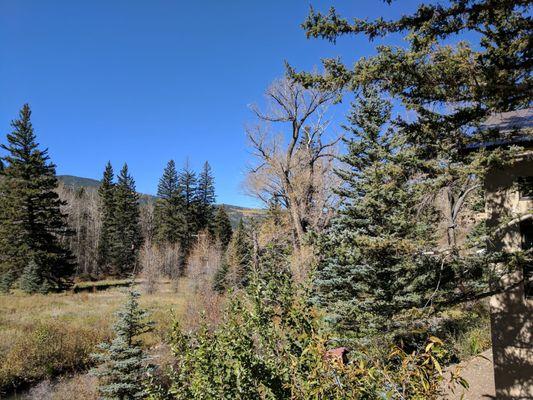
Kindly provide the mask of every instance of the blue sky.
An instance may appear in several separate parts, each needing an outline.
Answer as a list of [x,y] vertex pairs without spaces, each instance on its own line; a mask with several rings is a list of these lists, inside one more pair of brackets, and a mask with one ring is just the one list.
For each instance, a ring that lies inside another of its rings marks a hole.
[[[244,132],[245,124],[254,120],[247,105],[262,101],[264,90],[272,80],[284,74],[284,59],[299,69],[311,69],[318,66],[321,58],[339,56],[350,63],[361,56],[372,54],[375,43],[368,43],[363,37],[352,40],[341,40],[336,46],[321,40],[307,40],[300,26],[311,3],[316,9],[325,10],[333,3],[341,13],[351,16],[374,18],[378,16],[393,17],[413,9],[417,1],[405,0],[391,8],[379,0],[310,1],[290,0],[248,1],[108,0],[0,0],[0,141],[10,131],[9,122],[16,117],[21,104],[29,102],[33,111],[33,122],[40,143],[48,149],[59,173],[100,179],[105,163],[110,159],[117,171],[126,160],[141,192],[155,194],[158,180],[167,161],[173,158],[180,167],[187,158],[196,170],[208,159],[215,173],[218,202],[249,206],[259,205],[257,201],[245,195],[241,187],[250,155]],[[346,107],[340,106],[331,110],[335,121],[341,121]]]

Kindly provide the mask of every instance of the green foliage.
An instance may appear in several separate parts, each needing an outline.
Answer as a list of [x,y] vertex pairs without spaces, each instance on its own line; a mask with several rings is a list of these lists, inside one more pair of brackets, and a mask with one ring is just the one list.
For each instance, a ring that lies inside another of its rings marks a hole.
[[185,201],[180,190],[177,173],[174,161],[170,159],[159,182],[154,218],[155,230],[155,239],[159,244],[171,243],[169,244],[182,243],[186,240],[187,231],[188,227],[184,212]]
[[198,178],[197,192],[196,195],[198,201],[197,210],[197,222],[199,231],[206,230],[213,232],[215,219],[215,210],[214,206],[216,197],[215,194],[214,179],[211,168],[208,162],[206,161]]
[[219,293],[223,293],[227,289],[228,285],[228,280],[229,266],[226,254],[222,258],[221,263],[219,267],[215,273],[213,277],[213,289]]
[[24,270],[21,276],[19,284],[20,289],[27,293],[36,293],[40,291],[45,293],[48,291],[46,286],[46,282],[42,282],[41,272],[38,265],[34,259],[32,259]]
[[134,269],[137,264],[137,258],[142,240],[140,226],[139,196],[135,189],[135,183],[128,170],[127,164],[124,165],[119,174],[117,183],[114,189],[113,239],[111,247],[111,252],[115,273],[122,275],[130,274]]
[[130,288],[128,298],[122,310],[117,313],[117,319],[113,327],[115,337],[111,343],[103,343],[98,346],[102,352],[92,355],[99,364],[99,368],[93,371],[100,379],[99,391],[102,399],[125,399],[146,398],[145,381],[148,370],[146,363],[147,358],[142,349],[141,343],[138,336],[151,330],[152,324],[146,321],[148,315],[146,311],[140,308],[138,302],[139,293]]
[[114,239],[115,226],[114,225],[115,220],[114,217],[114,190],[115,186],[114,182],[114,176],[113,167],[109,161],[106,165],[98,192],[100,200],[100,211],[102,223],[101,223],[98,246],[97,253],[99,269],[103,272],[106,273],[110,272],[110,267],[112,263],[111,246]]
[[[221,294],[228,289],[233,289],[246,286],[250,277],[252,258],[252,247],[249,235],[241,219],[227,246],[223,248],[225,251],[222,257],[220,265],[213,278],[213,289]],[[227,226],[225,221],[220,227]],[[231,226],[228,227],[231,231]]]
[[215,216],[214,225],[214,236],[217,241],[219,241],[223,248],[225,249],[228,245],[232,237],[233,231],[229,217],[224,206],[223,205],[218,208]]
[[183,210],[182,211],[186,221],[187,231],[185,236],[181,244],[184,254],[188,255],[191,249],[193,242],[193,237],[198,233],[199,229],[197,218],[198,208],[197,185],[197,178],[196,174],[189,166],[188,161],[178,175],[178,182],[181,195],[184,200]]
[[176,361],[163,380],[152,379],[150,399],[318,399],[378,399],[389,398],[436,399],[440,392],[443,380],[440,362],[446,356],[442,341],[430,337],[424,349],[408,353],[396,347],[379,359],[363,351],[354,351],[346,365],[337,358],[328,356],[327,351],[332,339],[323,328],[320,316],[307,303],[300,290],[291,283],[288,260],[280,256],[270,267],[262,264],[273,253],[280,255],[279,248],[265,251],[259,271],[271,271],[276,264],[278,273],[254,274],[246,291],[231,300],[221,324],[212,330],[204,326],[194,333],[184,333],[179,324],[175,324],[170,336],[170,344]]
[[[445,3],[420,4],[415,12],[389,21],[379,18],[374,21],[342,18],[333,7],[327,15],[312,10],[303,25],[308,36],[333,41],[348,35],[365,35],[371,40],[393,34],[404,34],[405,46],[378,45],[375,55],[357,60],[352,69],[337,59],[324,59],[324,74],[297,73],[289,66],[289,74],[304,85],[327,89],[344,88],[368,98],[370,88],[382,96],[391,98],[403,112],[391,120],[387,114],[390,107],[375,101],[359,102],[349,118],[352,125],[361,129],[351,131],[361,140],[348,143],[348,154],[344,160],[350,166],[339,174],[346,184],[339,193],[349,202],[346,209],[323,238],[318,252],[325,257],[317,273],[318,302],[328,310],[335,321],[347,322],[350,329],[365,325],[369,314],[380,318],[373,328],[388,330],[391,324],[416,324],[423,315],[471,298],[486,291],[491,262],[497,257],[477,254],[491,236],[490,232],[461,244],[457,243],[455,232],[460,213],[478,208],[481,182],[491,167],[509,161],[510,151],[464,152],[465,146],[476,141],[497,138],[498,131],[479,129],[479,123],[491,113],[528,107],[531,102],[531,78],[529,61],[531,57],[529,1],[453,0]],[[441,194],[449,204],[439,217],[447,227],[448,248],[437,249],[428,232],[428,224],[436,226],[431,206]],[[454,42],[456,35],[475,31],[478,43]]]
[[[404,105],[419,112],[420,119],[411,123],[420,127],[420,122],[433,122],[436,130],[428,135],[446,135],[451,141],[455,130],[493,111],[504,111],[527,107],[531,100],[531,82],[530,65],[526,60],[531,59],[530,2],[526,0],[507,0],[495,2],[490,0],[453,0],[446,3],[430,4],[421,4],[415,12],[389,21],[379,18],[374,21],[355,19],[353,23],[342,17],[332,8],[327,15],[312,10],[303,25],[308,37],[318,37],[334,41],[340,37],[348,35],[364,35],[371,39],[394,33],[405,34],[406,48],[388,45],[378,46],[376,56],[359,59],[352,70],[335,59],[327,59],[323,61],[327,73],[323,78],[302,74],[301,78],[308,83],[357,87],[373,82],[400,99]],[[468,32],[476,32],[477,43],[460,42],[451,46],[447,40]],[[435,104],[447,104],[443,107],[434,107]]]
[[339,192],[344,201],[344,206],[328,231],[320,238],[318,252],[322,260],[315,274],[315,301],[327,310],[332,324],[339,330],[346,330],[361,334],[389,331],[399,323],[394,318],[404,311],[416,307],[422,307],[427,300],[428,289],[436,286],[435,268],[427,264],[432,261],[421,255],[425,249],[431,248],[433,242],[430,227],[431,215],[418,211],[417,206],[420,198],[417,186],[411,180],[411,153],[386,126],[390,119],[390,104],[380,98],[375,88],[367,87],[357,103],[353,104],[347,129],[351,135],[346,141],[348,152],[342,159],[345,167],[336,171],[343,183]]
[[[62,244],[62,240],[73,233],[66,226],[66,217],[61,210],[63,203],[56,194],[57,182],[54,164],[49,162],[49,157],[46,150],[40,150],[30,119],[32,112],[26,103],[20,111],[20,118],[12,122],[13,132],[7,135],[7,144],[0,146],[8,153],[2,158],[4,166],[0,176],[0,272],[2,287],[7,291],[23,273],[33,282],[30,286],[39,283],[41,290],[68,288],[74,267],[71,254]],[[29,267],[31,259],[37,264]]]

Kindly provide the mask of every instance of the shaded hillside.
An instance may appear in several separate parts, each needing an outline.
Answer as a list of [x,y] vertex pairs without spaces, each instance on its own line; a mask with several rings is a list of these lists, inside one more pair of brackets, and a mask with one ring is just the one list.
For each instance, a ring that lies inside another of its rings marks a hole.
[[80,177],[69,175],[58,175],[58,179],[66,185],[75,188],[83,187],[86,188],[90,187],[93,188],[98,188],[100,185],[100,181],[95,179]]
[[[236,227],[241,218],[246,222],[253,218],[261,218],[264,214],[264,210],[260,209],[249,208],[226,204],[223,204],[227,212],[233,227]],[[74,188],[90,188],[97,189],[100,185],[100,180],[69,175],[58,175],[58,180],[65,185]],[[148,194],[141,194],[141,203],[149,203],[155,201],[156,197]]]

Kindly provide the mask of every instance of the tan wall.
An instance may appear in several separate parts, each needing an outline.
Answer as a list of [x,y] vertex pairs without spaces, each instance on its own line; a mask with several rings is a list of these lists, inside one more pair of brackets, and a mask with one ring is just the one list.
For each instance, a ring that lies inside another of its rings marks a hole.
[[[495,283],[494,288],[505,289],[502,293],[492,296],[490,303],[491,307],[491,324],[493,347],[495,378],[497,399],[533,399],[533,300],[526,300],[524,296],[523,276],[522,271],[515,271],[505,275],[499,282]],[[511,168],[495,170],[488,176],[485,186],[486,206],[488,225],[494,227],[512,220],[531,211],[533,207],[533,200],[521,200],[515,184],[518,177],[533,176],[533,159],[521,156]],[[493,249],[512,252],[521,248],[521,238],[519,224],[514,224],[503,231],[501,236],[497,240],[490,244]],[[499,266],[502,271],[506,266]]]

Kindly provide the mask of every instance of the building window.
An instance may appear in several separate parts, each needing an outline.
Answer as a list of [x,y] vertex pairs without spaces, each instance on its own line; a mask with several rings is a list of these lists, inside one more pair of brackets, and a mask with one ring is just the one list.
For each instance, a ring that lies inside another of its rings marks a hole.
[[[526,299],[533,299],[533,260],[530,254],[526,259],[526,263],[524,266],[523,274],[524,280],[524,292]],[[529,219],[521,223],[520,228],[522,240],[522,249],[525,251],[532,251],[533,247],[533,219]]]
[[529,176],[527,177],[522,177],[518,178],[518,188],[521,201],[522,200],[529,200],[533,199],[533,176]]

